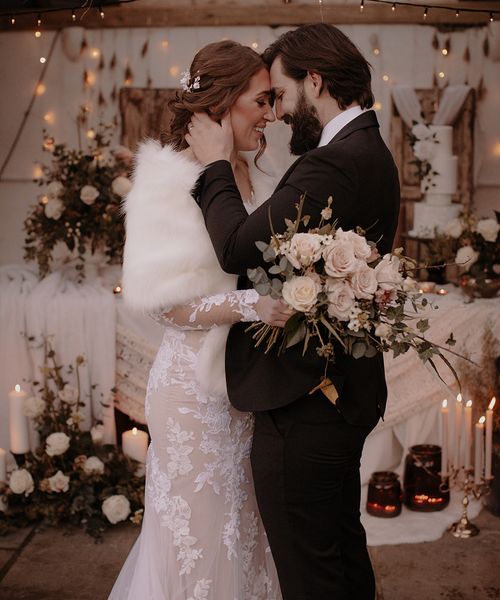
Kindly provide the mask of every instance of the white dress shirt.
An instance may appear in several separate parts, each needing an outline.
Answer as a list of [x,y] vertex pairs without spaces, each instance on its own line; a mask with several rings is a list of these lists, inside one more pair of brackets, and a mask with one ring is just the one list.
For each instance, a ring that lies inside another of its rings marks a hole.
[[358,104],[342,112],[327,123],[323,129],[318,147],[320,147],[328,144],[338,132],[342,129],[351,121],[360,115],[365,112]]

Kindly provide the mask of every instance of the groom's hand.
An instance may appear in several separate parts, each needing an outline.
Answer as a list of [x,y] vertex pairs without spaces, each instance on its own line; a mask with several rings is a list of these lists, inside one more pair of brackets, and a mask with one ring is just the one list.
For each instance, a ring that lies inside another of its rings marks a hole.
[[220,124],[214,121],[205,113],[194,113],[188,126],[188,132],[185,137],[186,141],[192,149],[198,161],[205,166],[219,160],[226,160],[230,162],[233,149],[233,134],[229,112],[223,117]]

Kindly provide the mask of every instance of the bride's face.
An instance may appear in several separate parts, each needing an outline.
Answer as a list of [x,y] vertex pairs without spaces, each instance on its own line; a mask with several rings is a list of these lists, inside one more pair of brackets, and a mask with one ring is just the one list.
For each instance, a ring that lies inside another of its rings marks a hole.
[[248,89],[240,95],[230,110],[231,121],[234,138],[234,148],[238,151],[248,151],[257,150],[265,127],[269,123],[274,121],[275,117],[270,102],[271,95],[269,74],[266,68],[262,68],[250,80]]

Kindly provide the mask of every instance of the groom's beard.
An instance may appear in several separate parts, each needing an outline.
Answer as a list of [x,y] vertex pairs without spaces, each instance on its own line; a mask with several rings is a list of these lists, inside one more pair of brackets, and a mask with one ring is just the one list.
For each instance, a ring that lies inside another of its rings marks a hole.
[[303,91],[301,89],[296,107],[292,115],[287,115],[283,120],[292,127],[292,136],[289,145],[290,150],[293,155],[301,155],[317,147],[320,140],[323,127],[318,117],[315,107],[308,103]]

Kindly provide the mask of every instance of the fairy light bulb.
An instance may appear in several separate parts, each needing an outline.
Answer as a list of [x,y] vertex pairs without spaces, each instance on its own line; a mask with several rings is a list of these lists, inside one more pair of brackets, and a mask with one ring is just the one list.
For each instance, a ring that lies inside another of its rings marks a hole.
[[426,7],[423,14],[423,19],[426,20],[428,15],[428,11],[429,11],[428,7]]
[[76,20],[76,14],[74,9],[73,8],[71,15],[72,21],[75,22]]
[[13,15],[11,18],[11,25],[15,25],[15,18]]
[[41,31],[38,30],[34,32],[36,33],[34,34],[36,38],[40,38],[41,36]]
[[37,19],[37,27],[40,28],[42,23],[41,16],[42,15],[38,14]]
[[161,48],[164,50],[168,49],[169,45],[169,41],[165,39],[161,41]]
[[89,129],[88,131],[87,129],[86,135],[88,139],[95,139],[96,134],[94,130],[93,129]]
[[377,56],[380,54],[380,49],[378,48],[374,48],[373,50],[373,54]]
[[445,77],[445,73],[442,71],[438,73],[439,78],[444,79]]
[[96,59],[100,57],[100,50],[97,48],[93,48],[91,51],[91,57]]
[[360,12],[363,12],[364,8],[364,0],[361,0],[360,7]]
[[389,80],[389,76],[386,74],[385,73],[382,77],[382,78],[384,82],[388,82]]
[[43,117],[44,121],[49,124],[53,124],[55,121],[55,115],[52,111],[48,111]]
[[376,101],[373,106],[376,111],[378,111],[382,109],[382,105],[380,101]]
[[251,47],[255,50],[257,49],[259,45],[258,42],[254,41],[251,45]]
[[457,8],[455,15],[457,19],[460,15],[460,12]]
[[447,56],[448,54],[448,50],[445,48],[444,47],[441,51],[441,52],[443,56]]
[[99,14],[102,20],[103,18],[104,20],[105,15],[103,10],[102,7],[99,7]]
[[36,94],[39,96],[43,95],[45,93],[46,89],[46,88],[45,84],[41,83],[39,83],[36,88]]
[[490,11],[489,17],[489,21],[492,22],[494,21],[493,13],[491,12]]
[[391,7],[392,12],[395,12],[396,10],[396,5],[394,2]]
[[36,179],[40,179],[43,175],[43,171],[40,165],[35,165],[35,166],[33,170],[33,178]]
[[179,67],[175,65],[171,67],[170,66],[169,72],[172,77],[176,77],[179,75],[180,71]]
[[41,64],[45,64],[46,60],[46,58],[42,56],[39,60]]

